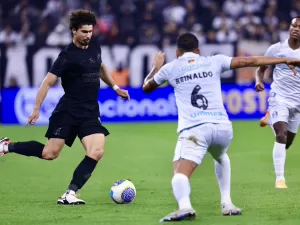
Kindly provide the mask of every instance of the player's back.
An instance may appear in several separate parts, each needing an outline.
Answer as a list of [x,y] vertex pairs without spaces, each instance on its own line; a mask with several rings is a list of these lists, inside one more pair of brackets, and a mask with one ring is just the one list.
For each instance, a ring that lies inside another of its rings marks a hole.
[[229,119],[223,104],[221,87],[220,74],[225,71],[230,69],[231,57],[220,55],[205,57],[189,52],[184,54],[183,56],[169,63],[163,68],[158,76],[165,76],[163,79],[167,80],[174,88],[175,96],[178,109],[178,132],[202,123],[230,123]]
[[75,46],[75,44],[71,43],[60,54],[50,71],[60,77],[62,81],[62,86],[66,94],[61,99],[54,112],[58,111],[67,110],[76,116],[80,117],[83,116],[89,116],[92,114],[99,117],[98,94],[100,86],[100,73],[101,58],[100,49],[96,49],[90,46],[86,49],[82,49]]
[[[295,76],[290,69],[286,64],[279,64],[275,66],[273,73],[273,81],[271,85],[272,92],[274,92],[281,97],[283,97],[283,101],[286,101],[286,103],[293,106],[300,107],[300,69],[296,67],[297,74]],[[300,49],[295,49],[290,48],[289,44],[287,39],[286,41],[277,43],[271,46],[267,51],[265,55],[270,56],[283,58],[291,58],[300,59]]]

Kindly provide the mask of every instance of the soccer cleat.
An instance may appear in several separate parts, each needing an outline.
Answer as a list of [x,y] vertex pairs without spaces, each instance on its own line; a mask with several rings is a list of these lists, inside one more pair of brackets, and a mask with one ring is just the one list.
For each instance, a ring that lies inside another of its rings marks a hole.
[[10,139],[6,137],[1,137],[0,140],[0,157],[7,153],[9,151],[5,150],[6,145],[7,147],[9,143],[11,143]]
[[265,115],[260,121],[260,127],[264,127],[269,125],[268,122],[270,116],[270,112],[268,110]]
[[242,214],[242,210],[238,208],[232,204],[227,204],[229,205],[223,204],[221,204],[221,208],[223,216],[233,216],[240,215]]
[[78,198],[80,196],[77,194],[64,193],[63,196],[60,197],[57,202],[58,205],[84,205],[85,203],[84,201]]
[[278,189],[287,189],[288,188],[284,180],[280,180],[275,183],[275,188]]
[[195,219],[196,215],[196,211],[193,209],[182,209],[177,211],[176,211],[166,216],[160,220],[161,223],[164,222],[180,221],[185,220],[191,220]]

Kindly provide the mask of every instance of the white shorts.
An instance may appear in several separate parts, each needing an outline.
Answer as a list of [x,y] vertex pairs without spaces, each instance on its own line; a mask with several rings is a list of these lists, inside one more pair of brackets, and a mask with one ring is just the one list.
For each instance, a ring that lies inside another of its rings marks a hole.
[[204,157],[204,156],[208,150],[211,153],[214,159],[218,160],[221,155],[227,151],[233,137],[233,130],[231,124],[220,124],[206,123],[190,129],[184,131],[180,133],[177,144],[175,149],[175,153],[173,161],[181,159],[191,160],[199,165]]
[[273,126],[276,122],[286,122],[288,125],[288,131],[292,132],[293,133],[297,133],[300,122],[300,112],[298,109],[291,106],[285,102],[283,98],[271,92],[268,101],[269,105],[270,119]]

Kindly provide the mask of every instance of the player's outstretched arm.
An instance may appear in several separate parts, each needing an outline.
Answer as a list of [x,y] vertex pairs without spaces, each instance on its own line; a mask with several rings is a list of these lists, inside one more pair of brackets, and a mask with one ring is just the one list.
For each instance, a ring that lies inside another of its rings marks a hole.
[[100,69],[100,77],[105,83],[116,91],[117,95],[121,97],[124,100],[130,100],[130,98],[129,94],[127,90],[120,89],[115,83],[113,79],[106,66],[102,63]]
[[31,114],[26,125],[31,124],[29,125],[34,125],[39,117],[39,113],[41,105],[45,98],[47,94],[50,87],[54,85],[57,79],[57,76],[49,72],[48,72],[42,83],[43,84],[41,84],[36,96],[36,100],[33,112]]
[[272,57],[262,56],[254,56],[252,57],[234,57],[232,60],[231,65],[231,69],[241,68],[248,67],[253,67],[264,66],[280,64],[287,64],[294,73],[295,75],[296,73],[295,66],[299,67],[300,65],[300,60],[285,58]]

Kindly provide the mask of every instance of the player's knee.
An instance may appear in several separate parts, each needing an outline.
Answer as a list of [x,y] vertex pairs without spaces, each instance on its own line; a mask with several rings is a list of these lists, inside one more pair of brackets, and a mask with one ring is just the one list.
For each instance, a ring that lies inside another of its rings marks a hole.
[[98,161],[103,157],[104,153],[104,149],[100,147],[96,147],[92,148],[89,152],[88,150],[88,154],[87,154],[89,157],[94,159]]
[[60,151],[60,149],[56,149],[58,150],[54,149],[44,148],[42,155],[42,158],[46,160],[53,160],[57,158],[58,158]]
[[281,132],[281,131],[277,133],[276,136],[276,142],[284,144],[288,143],[287,142],[287,133],[285,132]]
[[171,181],[173,186],[176,185],[177,185],[190,179],[184,174],[180,173],[176,173],[176,175],[175,173],[172,179],[172,181]]

